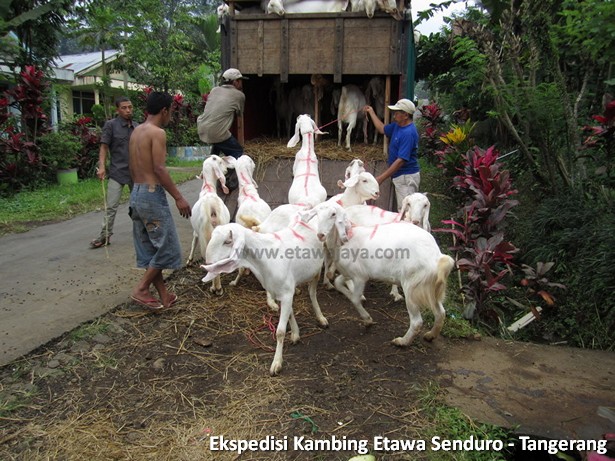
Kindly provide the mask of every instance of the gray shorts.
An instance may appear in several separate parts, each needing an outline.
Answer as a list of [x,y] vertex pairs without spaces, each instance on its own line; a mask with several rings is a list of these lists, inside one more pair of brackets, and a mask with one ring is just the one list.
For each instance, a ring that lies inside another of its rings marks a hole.
[[419,191],[420,179],[420,172],[412,174],[402,175],[392,179],[392,181],[395,187],[397,206],[399,212],[401,210],[402,202],[405,197],[411,194]]
[[174,221],[168,203],[164,188],[159,185],[151,186],[147,184],[134,184],[131,194],[129,214],[133,222],[133,238],[138,268],[173,269],[178,269],[182,266],[181,249]]

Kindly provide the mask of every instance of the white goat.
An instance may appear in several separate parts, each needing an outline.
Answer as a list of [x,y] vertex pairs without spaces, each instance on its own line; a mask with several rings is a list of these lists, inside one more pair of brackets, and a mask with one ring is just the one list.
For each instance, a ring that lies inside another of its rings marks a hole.
[[[340,185],[345,188],[343,193],[335,195],[325,202],[334,202],[345,208],[351,206],[364,204],[368,200],[376,200],[380,194],[378,182],[371,173],[363,171],[351,176],[344,182]],[[326,251],[325,258],[325,273],[323,276],[323,282],[328,289],[334,288],[329,279],[335,273],[335,267],[328,249],[325,244]]]
[[431,227],[429,222],[430,202],[427,196],[424,194],[416,192],[404,197],[401,208],[400,213],[404,218],[404,220],[412,223],[420,227],[429,232],[431,232]]
[[350,0],[351,8],[351,12],[358,12],[365,11],[369,18],[373,18],[375,11],[378,9],[390,14],[398,20],[402,18],[401,14],[400,14],[395,0]]
[[276,232],[290,226],[299,211],[304,211],[310,208],[301,205],[283,204],[273,209],[266,219],[260,222],[256,219],[252,219],[248,217],[244,216],[244,219],[252,224],[251,228],[256,232],[265,233],[271,233]]
[[[299,212],[310,208],[299,205],[283,204],[270,211],[272,212],[262,222],[255,218],[248,216],[242,217],[246,223],[251,225],[251,229],[256,232],[263,233],[274,233],[286,228],[296,223],[300,219]],[[267,292],[267,304],[273,311],[278,311],[279,307],[275,300],[269,292]]]
[[[419,306],[429,306],[434,314],[434,324],[431,330],[424,335],[424,339],[430,341],[438,336],[444,323],[445,311],[442,303],[445,296],[447,279],[456,262],[449,256],[442,254],[432,235],[417,226],[404,222],[378,227],[351,227],[344,208],[334,203],[325,203],[312,209],[308,218],[314,215],[318,217],[318,237],[330,247],[335,245],[337,249],[334,253],[337,267],[341,274],[335,280],[335,287],[353,303],[366,326],[374,322],[362,305],[361,298],[366,283],[369,279],[401,284],[406,295],[406,305],[409,316],[409,327],[404,336],[393,339],[394,345],[405,346],[410,344],[423,324]],[[352,291],[346,285],[347,280],[352,280]]]
[[[255,219],[261,222],[266,219],[271,212],[271,206],[261,198],[257,190],[258,186],[253,177],[255,166],[253,159],[247,155],[243,155],[235,162],[235,168],[237,173],[239,185],[237,217],[236,222],[246,227],[251,227]],[[244,220],[244,217],[250,217],[250,221]]]
[[[252,158],[247,155],[243,155],[235,162],[235,169],[237,173],[239,185],[238,202],[238,208],[236,214],[236,222],[244,227],[251,228],[253,224],[254,220],[264,221],[271,212],[271,208],[259,195],[257,190],[258,186],[253,178],[255,168],[255,164]],[[237,277],[229,285],[236,286],[244,272],[240,267]]]
[[[280,302],[281,307],[279,321],[276,332],[276,350],[270,369],[270,375],[276,375],[282,370],[284,341],[289,320],[291,328],[291,342],[296,343],[299,339],[299,329],[294,316],[292,304],[296,286],[309,281],[309,294],[314,312],[321,326],[328,327],[328,322],[321,312],[316,295],[316,289],[322,263],[322,244],[316,235],[316,231],[300,219],[297,224],[274,234],[260,234],[247,229],[235,223],[217,227],[214,231],[207,250],[207,265],[201,266],[209,272],[203,281],[208,281],[222,273],[229,273],[240,267],[250,268],[265,290]],[[301,254],[301,258],[287,257],[291,254]],[[307,252],[310,256],[305,258]]]
[[345,146],[350,152],[351,148],[350,142],[352,131],[357,124],[357,120],[361,120],[364,138],[364,142],[367,143],[367,125],[368,121],[362,109],[366,104],[365,96],[358,86],[350,84],[342,87],[337,113],[338,131],[338,145],[340,147],[344,124],[348,124],[346,133]]
[[302,142],[301,149],[296,153],[293,168],[293,180],[288,193],[288,203],[295,204],[313,206],[326,200],[327,194],[326,190],[322,185],[320,181],[317,156],[314,150],[314,134],[326,134],[319,130],[315,123],[308,115],[304,114],[297,117],[294,136],[289,141],[287,145],[290,148],[294,147],[301,138]]
[[216,31],[216,33],[221,33],[222,29],[222,27],[224,27],[226,22],[226,18],[230,15],[230,9],[228,5],[229,4],[223,3],[219,5],[218,5],[216,9],[217,19],[218,23],[218,27]]
[[[189,265],[193,260],[196,247],[198,241],[201,255],[205,259],[206,248],[215,227],[219,225],[229,223],[230,219],[230,214],[228,209],[216,193],[216,180],[220,181],[224,192],[229,193],[225,183],[225,175],[229,167],[233,169],[236,159],[230,156],[220,157],[216,155],[212,155],[204,160],[201,173],[198,177],[203,180],[199,198],[192,208],[192,214],[190,220],[193,230],[193,236],[190,253],[187,261]],[[213,281],[210,291],[219,295],[223,294],[219,277]]]
[[377,200],[380,194],[378,182],[371,173],[364,171],[349,177],[342,183],[338,182],[338,186],[343,187],[345,191],[330,198],[328,201],[334,201],[345,207],[363,204],[368,200]]
[[267,14],[277,14],[282,16],[286,13],[300,13],[341,12],[347,9],[349,0],[270,0],[267,5]]
[[[356,157],[350,162],[345,171],[345,175],[344,180],[346,180],[353,176],[366,171],[364,166],[364,162]],[[338,186],[342,187],[340,185],[341,181],[338,180]]]
[[[428,219],[429,211],[429,202],[424,194],[416,193],[419,195],[412,200],[407,195],[402,203],[402,210],[400,213],[390,212],[375,206],[359,205],[346,208],[346,213],[347,217],[353,225],[360,226],[379,226],[404,221],[412,223],[420,227],[429,232],[431,230]],[[390,295],[398,302],[404,297],[400,295],[397,284],[392,284]],[[333,273],[329,271],[325,276],[332,277]],[[425,207],[425,199],[428,203]]]

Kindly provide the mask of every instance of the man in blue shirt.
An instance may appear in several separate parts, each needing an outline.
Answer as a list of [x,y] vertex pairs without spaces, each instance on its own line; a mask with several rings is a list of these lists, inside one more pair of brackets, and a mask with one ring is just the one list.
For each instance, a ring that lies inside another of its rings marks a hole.
[[389,139],[388,168],[376,178],[380,185],[390,176],[395,187],[397,206],[399,210],[404,197],[418,191],[420,183],[420,170],[418,160],[418,151],[419,135],[413,120],[413,115],[415,111],[415,106],[409,99],[400,99],[394,106],[388,106],[393,112],[393,122],[386,125],[379,119],[371,106],[365,106],[364,111],[371,119],[379,133],[386,135]]

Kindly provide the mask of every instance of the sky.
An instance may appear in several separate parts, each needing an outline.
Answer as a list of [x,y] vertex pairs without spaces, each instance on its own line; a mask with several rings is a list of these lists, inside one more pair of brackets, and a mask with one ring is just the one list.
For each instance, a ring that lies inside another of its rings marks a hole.
[[[415,28],[423,35],[427,35],[438,32],[444,24],[442,17],[446,16],[450,17],[453,12],[460,12],[466,9],[466,1],[459,1],[459,2],[451,6],[442,12],[435,15],[430,19],[421,23],[421,24]],[[415,21],[417,17],[417,12],[430,9],[430,4],[432,3],[439,4],[443,2],[440,0],[411,0],[412,16],[412,20]]]

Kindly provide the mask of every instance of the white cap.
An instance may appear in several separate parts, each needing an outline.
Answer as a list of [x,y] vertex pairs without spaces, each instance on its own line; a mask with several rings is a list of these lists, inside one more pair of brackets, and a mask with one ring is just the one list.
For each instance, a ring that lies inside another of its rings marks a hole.
[[413,102],[407,99],[400,99],[396,104],[392,106],[388,106],[389,109],[395,111],[403,111],[409,114],[413,114],[416,110],[415,106]]
[[225,81],[234,81],[240,79],[247,79],[247,77],[244,77],[238,69],[234,68],[228,68],[222,75],[222,79]]

